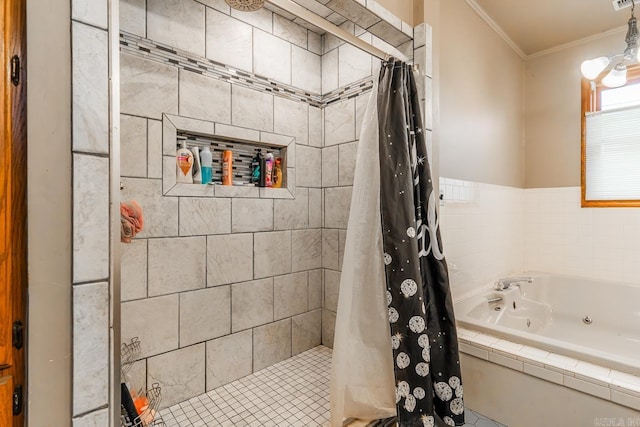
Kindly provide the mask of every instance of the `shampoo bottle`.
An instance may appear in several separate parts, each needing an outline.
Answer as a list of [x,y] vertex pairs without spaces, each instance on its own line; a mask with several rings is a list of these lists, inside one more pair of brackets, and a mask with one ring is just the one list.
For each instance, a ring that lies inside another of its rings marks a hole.
[[204,146],[200,154],[201,161],[202,179],[202,184],[209,184],[212,180],[212,154],[210,150],[209,146]]
[[282,186],[283,175],[282,170],[282,159],[278,157],[275,161],[275,166],[273,172],[273,187],[276,188],[281,188]]
[[251,169],[252,173],[250,182],[258,186],[260,185],[261,177],[261,166],[263,158],[262,154],[260,149],[258,149],[256,155],[252,159],[251,165]]
[[192,172],[193,178],[193,184],[202,184],[202,178],[201,163],[200,158],[199,147],[191,147],[191,151],[193,154],[193,159],[194,159]]
[[222,184],[230,186],[233,185],[232,178],[232,151],[228,150],[224,150],[222,157]]
[[272,187],[273,185],[273,177],[274,157],[272,153],[267,153],[265,157],[265,186],[268,187]]
[[192,184],[193,182],[192,170],[193,166],[193,153],[187,148],[186,141],[183,141],[181,147],[177,150],[176,157],[176,162],[177,172],[176,183],[187,183]]
[[260,160],[259,169],[259,181],[258,186],[261,187],[265,187],[266,185],[266,158],[260,154],[260,157],[259,162]]

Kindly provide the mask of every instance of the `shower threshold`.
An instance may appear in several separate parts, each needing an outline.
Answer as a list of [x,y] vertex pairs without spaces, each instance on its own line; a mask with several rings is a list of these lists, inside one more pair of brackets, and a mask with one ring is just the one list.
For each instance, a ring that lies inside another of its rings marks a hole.
[[[168,427],[324,427],[329,425],[330,412],[329,389],[332,350],[327,347],[319,346],[228,384],[186,401],[162,410],[161,414]],[[498,423],[467,409],[465,413],[466,422],[465,427],[505,427]],[[378,427],[396,424],[380,422],[371,424]]]

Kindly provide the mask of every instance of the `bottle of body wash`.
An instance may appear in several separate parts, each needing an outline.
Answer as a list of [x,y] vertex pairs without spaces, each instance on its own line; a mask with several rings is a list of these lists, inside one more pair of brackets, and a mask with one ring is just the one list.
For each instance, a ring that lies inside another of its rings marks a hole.
[[274,161],[274,157],[272,153],[267,153],[265,157],[265,186],[268,187],[272,187],[273,185],[273,173]]
[[222,155],[222,184],[230,186],[233,185],[232,178],[232,151],[228,150],[225,150]]
[[282,166],[282,158],[278,158],[276,159],[275,160],[275,166],[273,172],[273,187],[276,188],[281,188],[282,186],[283,177]]
[[251,167],[252,174],[251,177],[250,182],[255,185],[260,186],[261,178],[261,166],[263,158],[262,154],[260,149],[258,149],[256,155],[252,158]]
[[212,180],[212,154],[210,150],[209,146],[204,146],[200,154],[202,174],[202,184],[209,184]]
[[191,150],[194,159],[192,172],[193,178],[193,184],[202,184],[202,176],[201,163],[200,158],[199,147],[192,147]]
[[181,147],[177,150],[176,157],[176,174],[177,172],[176,181],[178,183],[187,183],[192,184],[193,182],[192,170],[193,166],[193,153],[187,148],[186,141],[183,141]]

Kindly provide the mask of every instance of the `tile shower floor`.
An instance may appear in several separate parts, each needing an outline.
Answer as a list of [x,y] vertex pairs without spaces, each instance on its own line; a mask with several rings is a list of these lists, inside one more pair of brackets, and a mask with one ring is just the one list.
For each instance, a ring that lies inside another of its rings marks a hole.
[[[238,427],[242,426],[259,427],[293,427],[326,426],[329,421],[329,386],[331,366],[331,350],[323,346],[319,346],[248,376],[184,402],[162,410],[161,414],[168,427],[206,427],[219,426]],[[466,410],[466,426],[485,427],[503,427],[502,425],[472,411]]]

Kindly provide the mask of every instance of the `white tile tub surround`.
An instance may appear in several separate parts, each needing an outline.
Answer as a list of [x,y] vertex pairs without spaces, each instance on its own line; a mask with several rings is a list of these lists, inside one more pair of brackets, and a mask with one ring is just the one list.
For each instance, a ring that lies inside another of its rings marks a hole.
[[440,224],[444,251],[449,268],[452,295],[455,300],[485,287],[498,277],[518,272],[524,271],[524,191],[520,189],[444,178],[440,178],[440,189],[445,201],[440,207]]
[[248,71],[253,71],[253,30],[252,26],[212,9],[207,8],[206,13],[206,57],[215,61]]
[[637,283],[640,276],[640,268],[637,261],[640,257],[640,212],[635,208],[580,208],[580,187],[529,189],[525,190],[525,214],[526,268],[555,273],[582,276],[610,281]]
[[626,406],[640,411],[640,377],[553,353],[509,341],[471,330],[458,327],[458,338],[460,345],[460,351],[480,359],[486,360],[519,372],[574,389],[578,391]]

